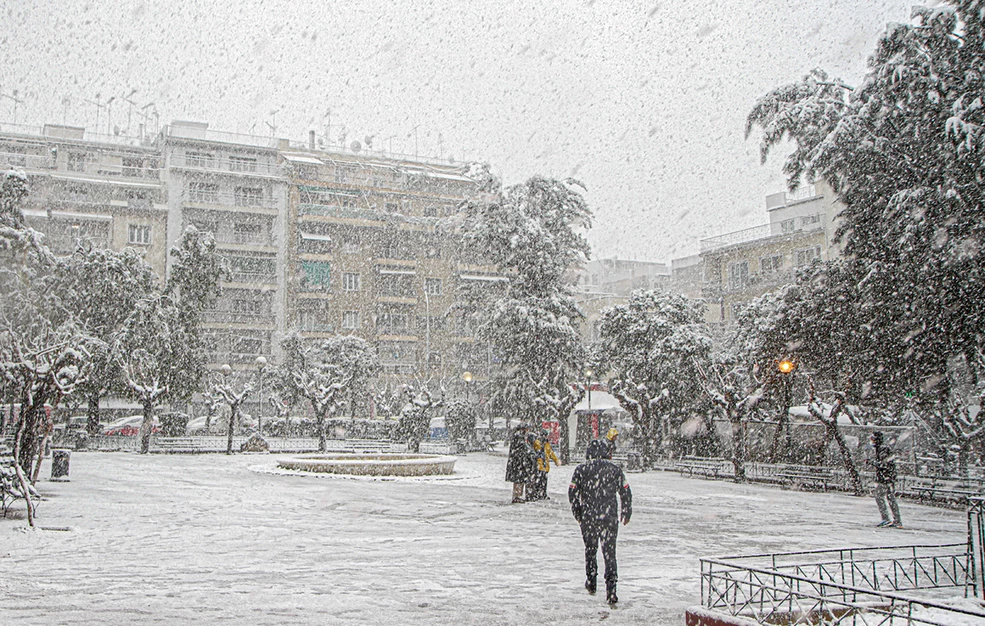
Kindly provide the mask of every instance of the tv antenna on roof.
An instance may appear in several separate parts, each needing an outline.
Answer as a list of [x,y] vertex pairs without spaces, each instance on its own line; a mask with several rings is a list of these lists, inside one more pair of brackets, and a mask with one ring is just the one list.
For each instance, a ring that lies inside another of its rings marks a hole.
[[16,124],[17,122],[17,106],[24,103],[23,99],[18,98],[18,89],[13,89],[11,95],[0,93],[0,97],[6,97],[14,102],[13,109],[13,123]]

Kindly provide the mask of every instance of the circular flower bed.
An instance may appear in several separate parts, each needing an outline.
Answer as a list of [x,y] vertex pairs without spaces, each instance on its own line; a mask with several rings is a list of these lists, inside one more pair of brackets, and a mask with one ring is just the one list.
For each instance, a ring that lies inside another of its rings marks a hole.
[[456,458],[452,456],[442,456],[422,454],[314,454],[278,461],[279,468],[311,472],[356,475],[385,476],[427,476],[453,473]]

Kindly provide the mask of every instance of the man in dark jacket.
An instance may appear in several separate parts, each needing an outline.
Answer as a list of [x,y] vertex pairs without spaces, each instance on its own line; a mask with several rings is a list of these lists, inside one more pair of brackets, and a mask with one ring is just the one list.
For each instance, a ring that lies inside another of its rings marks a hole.
[[617,581],[616,544],[619,523],[628,524],[632,513],[632,493],[622,470],[606,458],[608,447],[604,441],[594,440],[589,443],[586,454],[587,461],[575,469],[568,492],[572,513],[580,525],[585,547],[586,571],[586,588],[590,594],[596,593],[598,545],[601,541],[605,570],[607,601],[611,604],[617,603],[616,586]]
[[[878,527],[888,527],[902,528],[902,524],[899,510],[895,495],[895,484],[897,477],[895,458],[890,448],[884,445],[884,438],[881,432],[872,432],[871,439],[874,450],[874,459],[868,463],[875,469],[876,486],[874,494],[882,520]],[[893,515],[890,520],[890,511]]]

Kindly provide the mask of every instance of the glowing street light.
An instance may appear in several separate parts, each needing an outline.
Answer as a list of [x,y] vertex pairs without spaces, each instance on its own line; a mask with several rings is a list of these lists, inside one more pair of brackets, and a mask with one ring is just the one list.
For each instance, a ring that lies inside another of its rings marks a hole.
[[777,366],[779,371],[784,374],[788,374],[793,372],[797,368],[794,362],[788,359],[784,359],[779,362]]

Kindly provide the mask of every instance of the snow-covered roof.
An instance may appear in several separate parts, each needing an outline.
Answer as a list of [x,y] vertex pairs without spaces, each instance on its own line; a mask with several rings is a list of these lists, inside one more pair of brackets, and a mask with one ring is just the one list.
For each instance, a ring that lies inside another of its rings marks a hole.
[[603,391],[592,391],[590,396],[591,404],[589,408],[589,395],[587,394],[582,399],[574,408],[575,411],[596,410],[604,410],[614,408],[621,408],[615,397],[608,393]]
[[82,213],[58,211],[51,211],[51,218],[76,220],[97,221],[112,221],[113,217],[111,215]]

